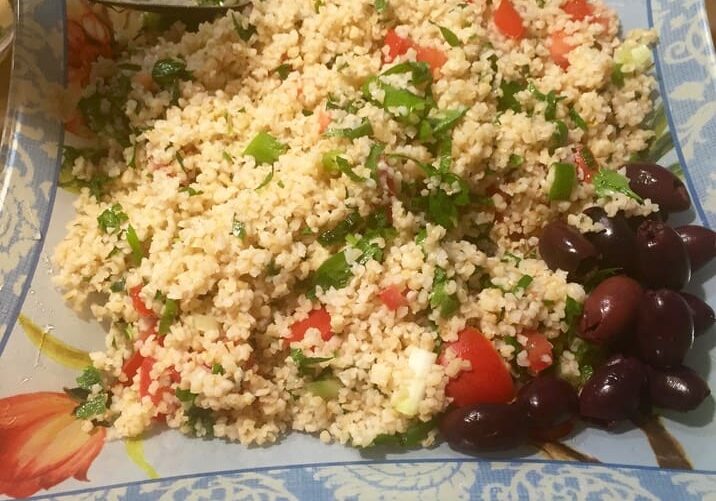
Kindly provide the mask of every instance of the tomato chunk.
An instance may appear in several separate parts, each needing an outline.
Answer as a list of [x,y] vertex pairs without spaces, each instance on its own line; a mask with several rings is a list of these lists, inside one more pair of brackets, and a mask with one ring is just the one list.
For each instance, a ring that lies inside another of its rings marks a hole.
[[522,39],[524,37],[525,29],[521,15],[519,13],[514,7],[511,0],[502,0],[494,12],[494,20],[495,24],[499,30],[504,36],[518,40]]
[[[141,364],[139,375],[140,375],[139,384],[139,392],[140,398],[151,394],[149,392],[149,387],[152,381],[150,375],[152,369],[155,362],[154,358],[148,357],[144,358]],[[155,398],[155,395],[151,395],[153,402]]]
[[139,285],[134,287],[129,290],[129,294],[134,308],[141,317],[156,317],[154,311],[147,307],[139,295],[141,292],[143,286]]
[[562,5],[561,9],[571,16],[571,18],[575,20],[580,21],[584,19],[589,16],[593,15],[594,11],[594,7],[586,0],[569,0],[564,4]]
[[582,175],[582,179],[586,182],[591,182],[593,171],[589,164],[585,158],[583,151],[583,147],[581,145],[576,147],[575,151],[574,156],[575,163]]
[[553,362],[553,357],[552,352],[553,346],[544,335],[535,331],[529,331],[522,334],[527,337],[527,343],[525,347],[529,364],[529,369],[531,373],[536,374],[551,366]]
[[394,311],[403,306],[409,305],[407,299],[404,295],[404,290],[396,285],[391,285],[380,292],[379,297],[382,303],[390,310]]
[[319,132],[323,134],[330,124],[332,120],[331,115],[325,111],[320,110],[318,114],[319,128]]
[[387,33],[384,40],[384,44],[390,49],[385,59],[386,62],[391,62],[397,57],[406,53],[409,49],[413,47],[413,43],[410,39],[399,36],[395,30],[391,29]]
[[550,53],[552,60],[558,65],[564,69],[568,68],[570,63],[567,56],[575,47],[566,42],[567,35],[561,30],[550,35],[551,40]]
[[321,338],[325,341],[330,340],[333,335],[331,328],[331,319],[330,315],[325,308],[321,308],[312,310],[306,319],[296,322],[291,327],[291,336],[287,338],[287,343],[300,341],[304,338],[306,331],[310,328],[315,328],[319,330],[321,334]]
[[122,372],[127,376],[128,380],[127,384],[131,384],[131,382],[134,377],[139,369],[142,365],[144,358],[139,351],[135,351],[129,359],[123,364]]
[[427,63],[429,65],[434,76],[436,76],[439,71],[447,61],[447,55],[441,50],[436,48],[417,46],[416,49],[416,59],[421,62]]
[[434,76],[436,76],[440,69],[447,61],[447,55],[441,50],[437,48],[420,46],[416,44],[410,39],[401,37],[393,30],[389,30],[386,35],[384,42],[390,49],[384,62],[391,62],[397,57],[404,54],[411,48],[415,48],[417,61],[426,63],[429,65]]
[[[473,328],[467,328],[458,333],[458,340],[450,344],[446,348],[452,349],[456,356],[470,362],[472,366],[470,370],[461,371],[456,377],[449,381],[446,387],[446,394],[451,397],[456,405],[463,406],[480,403],[508,403],[515,397],[515,389],[511,375],[504,361],[497,352],[491,342],[483,336],[481,332]],[[440,358],[441,363],[445,363],[444,351]]]

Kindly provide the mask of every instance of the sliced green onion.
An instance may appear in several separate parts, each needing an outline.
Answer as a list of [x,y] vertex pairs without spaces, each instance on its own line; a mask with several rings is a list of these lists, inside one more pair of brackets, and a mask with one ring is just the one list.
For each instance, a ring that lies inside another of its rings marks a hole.
[[262,131],[249,143],[244,151],[244,154],[254,157],[257,163],[265,163],[272,164],[277,161],[280,156],[286,151],[287,146],[278,141],[275,137],[264,131]]
[[552,180],[548,195],[551,201],[569,200],[571,194],[576,182],[576,166],[570,163],[559,162],[552,165],[549,176]]
[[139,266],[141,262],[144,257],[144,251],[141,243],[137,235],[135,230],[131,224],[127,226],[126,235],[127,241],[131,249],[133,261],[135,266]]
[[158,330],[159,335],[166,335],[169,331],[170,327],[174,321],[176,317],[178,310],[178,304],[176,300],[168,298],[165,303],[161,318],[159,323]]
[[574,107],[570,107],[569,111],[569,115],[572,120],[576,126],[585,131],[587,130],[587,125],[583,118],[579,114]]
[[616,87],[621,88],[625,85],[625,79],[624,74],[622,71],[622,64],[615,64],[612,71],[611,77],[611,81]]
[[337,398],[342,385],[340,381],[336,378],[329,378],[315,381],[306,384],[305,386],[308,392],[318,396],[325,400],[332,400]]
[[554,152],[556,149],[567,145],[568,141],[568,129],[565,123],[561,120],[557,120],[551,123],[555,123],[555,131],[553,132],[551,145],[550,146],[550,154]]

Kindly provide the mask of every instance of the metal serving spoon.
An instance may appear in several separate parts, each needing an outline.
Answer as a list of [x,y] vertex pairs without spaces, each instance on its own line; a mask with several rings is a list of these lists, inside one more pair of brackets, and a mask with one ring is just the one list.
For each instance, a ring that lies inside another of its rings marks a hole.
[[241,1],[239,0],[90,0],[94,2],[113,7],[124,8],[178,16],[184,14],[205,14],[220,13],[229,9],[242,7],[248,3],[246,0]]

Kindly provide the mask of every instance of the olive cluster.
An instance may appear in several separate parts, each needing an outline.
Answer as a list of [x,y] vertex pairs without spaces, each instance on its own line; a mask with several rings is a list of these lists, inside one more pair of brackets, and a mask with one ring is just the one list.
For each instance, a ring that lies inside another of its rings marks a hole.
[[528,437],[547,440],[568,434],[577,416],[607,426],[626,419],[636,418],[652,405],[682,411],[694,410],[710,393],[708,386],[696,372],[684,366],[682,362],[696,335],[701,335],[714,324],[714,312],[702,299],[681,291],[693,273],[708,263],[716,254],[716,232],[697,226],[685,226],[674,229],[664,223],[668,214],[689,209],[691,202],[684,184],[666,168],[653,164],[628,164],[626,170],[631,191],[658,204],[662,212],[648,217],[627,218],[621,213],[610,218],[599,206],[585,209],[586,215],[605,229],[584,235],[575,228],[561,221],[549,222],[542,231],[539,245],[540,255],[551,269],[568,271],[570,280],[585,283],[606,268],[617,270],[619,274],[599,282],[586,299],[576,332],[585,342],[600,345],[608,354],[579,391],[556,375],[543,373],[523,386],[512,403],[480,403],[455,409],[445,415],[440,426],[441,432],[452,447],[470,452],[512,448],[525,442]]

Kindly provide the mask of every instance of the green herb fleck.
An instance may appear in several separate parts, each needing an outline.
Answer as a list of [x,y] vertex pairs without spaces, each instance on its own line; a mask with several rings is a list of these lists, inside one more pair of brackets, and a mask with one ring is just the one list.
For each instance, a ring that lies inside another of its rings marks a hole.
[[594,177],[592,181],[594,185],[596,193],[598,197],[609,197],[614,193],[621,193],[637,201],[641,204],[644,200],[629,187],[629,179],[615,171],[607,169],[600,169]]
[[176,300],[168,298],[165,303],[161,318],[160,319],[158,330],[159,335],[166,335],[169,331],[171,326],[174,322],[176,318],[178,311],[178,304]]
[[231,234],[236,237],[242,240],[246,237],[246,229],[245,224],[237,219],[235,213],[232,220]]
[[300,374],[303,375],[311,374],[315,365],[328,361],[335,357],[306,357],[301,349],[295,349],[291,349],[290,356],[298,368]]
[[112,234],[118,232],[122,224],[128,220],[127,214],[123,212],[122,205],[116,203],[109,208],[103,211],[97,218],[99,227],[105,234]]
[[429,299],[431,307],[439,310],[441,317],[446,318],[451,316],[457,311],[459,304],[456,294],[448,294],[445,289],[449,279],[445,270],[438,267],[435,270],[432,287]]
[[231,12],[233,22],[235,30],[242,41],[246,42],[250,40],[251,36],[257,33],[256,27],[248,23],[245,29],[241,21],[242,20],[237,19],[234,12]]
[[214,363],[212,366],[212,374],[219,375],[224,375],[226,372],[223,366],[222,365],[218,363]]

